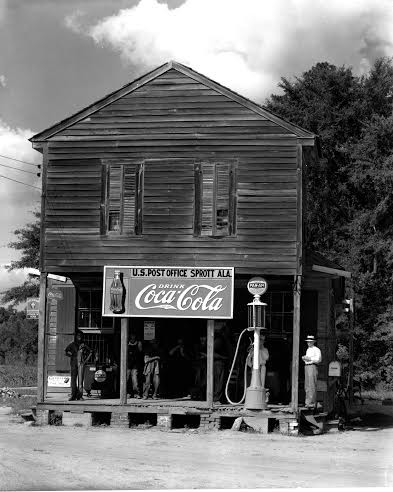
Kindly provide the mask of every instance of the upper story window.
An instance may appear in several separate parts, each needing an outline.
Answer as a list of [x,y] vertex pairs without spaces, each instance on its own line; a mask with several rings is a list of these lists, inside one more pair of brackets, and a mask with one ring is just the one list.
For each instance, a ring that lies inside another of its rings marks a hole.
[[102,207],[102,233],[117,234],[141,234],[142,230],[143,179],[143,164],[131,165],[127,164],[108,164],[104,171],[104,184],[103,189],[104,193]]
[[235,235],[236,229],[236,171],[234,162],[208,162],[195,164],[195,211],[194,230],[196,235],[218,237]]

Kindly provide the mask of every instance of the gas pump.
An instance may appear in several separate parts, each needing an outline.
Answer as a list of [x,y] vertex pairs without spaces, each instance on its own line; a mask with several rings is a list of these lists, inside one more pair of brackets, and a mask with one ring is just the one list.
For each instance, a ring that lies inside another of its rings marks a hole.
[[[234,357],[225,390],[226,397],[230,404],[236,405],[245,402],[244,406],[245,410],[261,410],[266,409],[266,389],[262,386],[260,374],[259,356],[260,346],[260,334],[266,332],[265,321],[265,311],[267,304],[260,301],[260,296],[266,292],[267,288],[267,284],[266,280],[260,277],[254,277],[248,282],[247,287],[248,291],[255,297],[248,305],[248,327],[243,330],[239,337]],[[248,331],[254,331],[253,358],[253,363],[251,381],[250,386],[246,388],[246,380],[247,362],[245,363],[244,372],[244,385],[245,389],[242,398],[239,402],[232,402],[228,395],[228,388],[230,380],[236,360],[242,336]]]

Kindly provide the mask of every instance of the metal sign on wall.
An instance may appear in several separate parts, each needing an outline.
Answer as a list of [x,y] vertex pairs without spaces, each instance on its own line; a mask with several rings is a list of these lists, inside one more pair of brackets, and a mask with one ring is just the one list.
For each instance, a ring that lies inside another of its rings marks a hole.
[[208,267],[158,266],[105,266],[104,271],[102,316],[122,317],[181,318],[232,319],[233,315],[234,267],[222,267],[212,268]]
[[38,319],[39,317],[39,299],[37,298],[29,298],[27,299],[26,310],[26,318],[29,319]]

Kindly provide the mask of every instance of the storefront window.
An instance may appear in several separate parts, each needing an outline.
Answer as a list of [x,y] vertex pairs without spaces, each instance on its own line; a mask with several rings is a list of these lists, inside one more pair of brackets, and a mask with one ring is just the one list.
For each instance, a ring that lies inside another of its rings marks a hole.
[[109,317],[102,317],[101,313],[102,293],[100,290],[80,290],[78,293],[78,317],[77,315],[78,328],[85,332],[100,334],[109,333],[113,333],[113,319]]
[[293,295],[289,292],[270,292],[265,295],[263,301],[267,303],[266,314],[266,324],[270,336],[285,337],[291,334],[293,329]]

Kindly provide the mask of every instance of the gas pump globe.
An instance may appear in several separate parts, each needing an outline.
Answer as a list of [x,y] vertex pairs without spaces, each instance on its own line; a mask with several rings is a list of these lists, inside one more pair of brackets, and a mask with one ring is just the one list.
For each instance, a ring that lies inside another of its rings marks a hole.
[[244,409],[249,410],[261,410],[266,409],[266,390],[262,385],[260,373],[260,362],[259,358],[260,352],[260,334],[266,332],[265,319],[265,315],[266,303],[261,302],[260,297],[267,289],[267,283],[263,278],[255,277],[248,282],[247,287],[249,292],[254,295],[253,301],[248,304],[248,331],[254,331],[253,364],[251,382],[246,392]]

